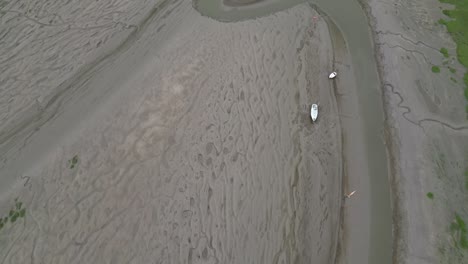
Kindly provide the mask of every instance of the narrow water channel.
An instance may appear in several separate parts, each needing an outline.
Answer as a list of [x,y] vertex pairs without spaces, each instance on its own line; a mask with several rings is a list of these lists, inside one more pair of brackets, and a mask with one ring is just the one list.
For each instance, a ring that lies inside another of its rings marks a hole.
[[368,164],[370,193],[370,217],[369,221],[370,225],[369,250],[368,263],[379,263],[384,264],[392,262],[392,219],[388,178],[387,156],[383,142],[383,129],[384,121],[381,88],[370,31],[366,15],[357,0],[306,0],[278,1],[260,2],[253,7],[248,9],[223,8],[220,0],[205,0],[195,7],[203,14],[222,22],[233,22],[267,15],[282,10],[300,3],[309,2],[322,10],[338,27],[346,40],[352,61],[360,107],[360,112],[363,122],[365,134],[364,139],[366,146]]
[[388,177],[388,172],[386,151],[383,142],[383,129],[384,121],[381,88],[370,31],[366,15],[356,0],[347,1],[333,0],[313,0],[312,2],[325,12],[337,25],[346,39],[351,57],[354,71],[361,114],[365,133],[364,137],[368,157],[370,196],[370,214],[369,263],[392,263],[392,218]]

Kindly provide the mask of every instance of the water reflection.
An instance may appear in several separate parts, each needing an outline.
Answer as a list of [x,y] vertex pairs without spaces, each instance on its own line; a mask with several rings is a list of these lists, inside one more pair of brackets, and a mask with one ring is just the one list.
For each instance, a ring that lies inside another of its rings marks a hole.
[[286,0],[288,1],[280,0],[193,0],[193,5],[195,9],[203,15],[223,22],[232,22],[258,18],[264,16],[284,10],[306,1],[307,0]]

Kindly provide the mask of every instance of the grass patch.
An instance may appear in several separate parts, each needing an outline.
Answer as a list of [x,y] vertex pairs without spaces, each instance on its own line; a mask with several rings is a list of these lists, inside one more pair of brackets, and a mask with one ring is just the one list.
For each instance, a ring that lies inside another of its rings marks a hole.
[[468,233],[465,222],[464,221],[458,214],[455,214],[455,218],[453,222],[451,223],[450,228],[450,229],[452,233],[455,237],[455,241],[456,245],[464,249],[468,249],[468,242],[467,233]]
[[[442,13],[451,18],[451,21],[441,20],[438,22],[446,26],[447,30],[457,45],[456,52],[458,61],[464,66],[468,69],[468,0],[440,0],[440,2],[452,4],[455,8],[452,10],[443,10]],[[468,100],[467,92],[468,86],[468,73],[466,73],[464,77],[465,91],[465,96]]]
[[445,21],[444,23],[446,26],[448,31],[452,36],[454,40],[457,44],[457,55],[460,62],[462,64],[466,67],[468,67],[468,4],[468,0],[441,0],[441,2],[450,4],[454,5],[454,10],[443,10],[443,14],[453,19],[449,21]]
[[432,66],[432,68],[431,69],[433,73],[440,73],[440,68],[437,66]]
[[450,57],[449,56],[448,51],[447,49],[443,47],[443,48],[440,49],[441,54],[446,58]]
[[432,200],[434,198],[434,194],[432,192],[428,192],[426,195],[428,198]]
[[[446,26],[447,30],[457,45],[456,52],[458,61],[466,68],[468,68],[468,0],[440,0],[440,2],[452,4],[454,8],[453,10],[443,10],[442,13],[451,18],[451,20],[447,20],[441,19],[438,21],[440,25],[441,24]],[[468,72],[466,72],[463,79],[464,85],[464,94],[467,101],[468,99]],[[468,106],[465,107],[466,113],[468,113]]]
[[456,69],[452,68],[453,67],[448,67],[449,71],[452,73],[456,73]]
[[466,73],[465,74],[463,79],[466,85],[467,88],[468,86],[468,72]]
[[457,83],[457,80],[455,78],[451,77],[450,78],[450,79],[452,82]]
[[447,21],[443,19],[439,19],[438,22],[438,24],[442,25],[446,25]]
[[450,12],[450,10],[443,10],[442,13],[447,16],[450,17],[451,17]]
[[68,164],[70,169],[72,169],[77,165],[78,161],[78,155],[74,155],[76,156],[72,157],[72,159],[68,160]]
[[23,203],[19,201],[18,202],[18,198],[15,199],[15,204],[10,210],[7,216],[0,218],[0,230],[10,222],[11,223],[15,223],[18,219],[26,217],[25,216],[26,212],[25,208],[21,207],[23,206]]

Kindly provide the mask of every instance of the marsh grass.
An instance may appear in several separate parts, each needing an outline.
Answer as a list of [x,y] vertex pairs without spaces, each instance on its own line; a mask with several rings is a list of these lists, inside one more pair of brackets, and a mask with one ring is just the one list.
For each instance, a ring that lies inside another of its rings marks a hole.
[[432,200],[434,198],[434,194],[432,192],[428,192],[426,195],[428,198]]
[[70,169],[72,169],[77,165],[78,161],[78,155],[76,155],[71,158],[73,159],[68,160],[68,164]]
[[10,222],[11,223],[15,223],[18,219],[23,218],[24,218],[26,213],[26,209],[22,207],[23,205],[24,204],[17,199],[16,197],[14,206],[11,208],[7,216],[0,218],[0,230],[4,227]]
[[[458,61],[466,68],[468,68],[468,0],[440,0],[440,2],[452,4],[454,8],[453,10],[444,10],[442,11],[444,15],[448,16],[451,20],[439,20],[439,23],[445,25],[449,33],[457,45],[456,52]],[[463,80],[465,85],[464,91],[465,97],[468,101],[468,71],[464,76]]]
[[451,223],[450,228],[451,232],[454,237],[456,245],[457,246],[464,249],[468,249],[468,242],[467,233],[468,233],[465,222],[464,221],[458,214],[455,214],[455,218],[453,222]]
[[443,46],[440,50],[441,54],[446,58],[448,58],[449,57],[448,50],[445,48]]

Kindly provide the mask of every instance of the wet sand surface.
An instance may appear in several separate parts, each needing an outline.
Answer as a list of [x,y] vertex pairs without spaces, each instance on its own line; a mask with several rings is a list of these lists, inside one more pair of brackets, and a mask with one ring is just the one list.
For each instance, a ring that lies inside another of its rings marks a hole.
[[[55,101],[60,102],[36,131],[34,126],[26,127],[11,122],[28,116],[17,109],[41,103],[40,94],[55,97],[60,85],[48,83],[55,78],[44,79],[44,87],[52,87],[50,92],[21,89],[27,96],[11,95],[8,100],[19,100],[17,104],[7,105],[2,124],[13,124],[4,132],[21,128],[28,137],[26,141],[5,137],[8,147],[3,154],[2,177],[9,178],[17,187],[2,187],[1,212],[7,212],[15,196],[19,197],[27,209],[26,217],[0,230],[0,257],[3,263],[308,263],[333,263],[335,255],[341,204],[341,141],[339,121],[332,83],[327,78],[333,59],[330,36],[325,20],[310,23],[317,13],[306,4],[260,18],[236,23],[220,23],[202,16],[192,8],[192,1],[175,1],[163,6],[147,19],[139,17],[138,34],[130,35],[133,41],[118,45],[125,35],[109,41],[102,54],[118,48],[118,52],[91,63],[86,63],[85,57],[67,56],[67,66],[83,63],[82,76],[70,70],[69,77],[74,84]],[[320,116],[317,123],[311,124],[309,113],[311,102],[320,103]],[[63,53],[74,45],[65,37],[56,41],[64,44]],[[24,69],[24,74],[35,76],[36,69]],[[69,162],[76,155],[77,163],[72,169]],[[23,63],[34,56],[16,55],[24,58]],[[50,61],[65,57],[51,55]],[[136,14],[150,8],[143,5]],[[94,35],[98,44],[101,36]]]
[[148,7],[148,1],[139,1],[139,4],[130,4],[125,1],[105,2],[85,1],[78,4],[76,0],[65,3],[52,1],[36,1],[32,3],[25,1],[16,1],[2,4],[1,26],[2,42],[0,49],[2,55],[0,79],[2,80],[0,94],[0,158],[5,163],[5,154],[13,148],[16,141],[30,135],[34,128],[40,126],[52,117],[58,110],[63,93],[70,92],[71,88],[80,78],[85,79],[89,69],[93,69],[93,64],[97,64],[112,54],[123,40],[133,33],[146,17],[152,13],[144,9]]

